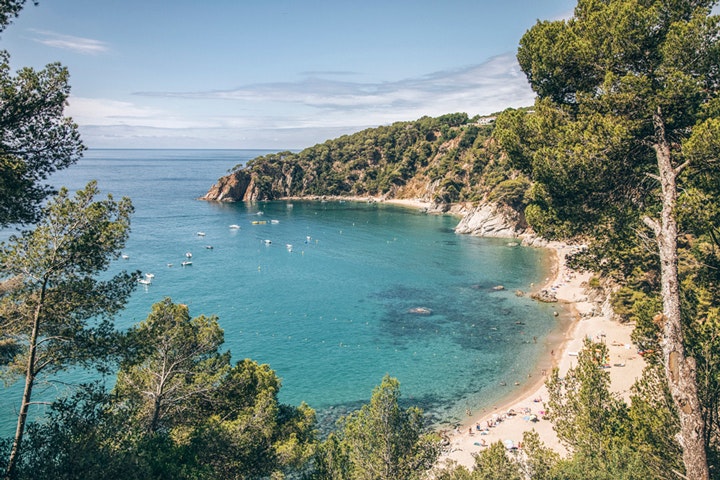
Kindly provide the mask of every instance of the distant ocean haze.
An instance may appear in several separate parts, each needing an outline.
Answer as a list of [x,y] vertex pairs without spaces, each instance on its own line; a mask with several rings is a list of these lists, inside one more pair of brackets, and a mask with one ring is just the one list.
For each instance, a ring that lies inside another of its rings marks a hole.
[[[140,284],[127,307],[115,320],[124,329],[146,318],[153,304],[167,297],[190,306],[190,315],[217,315],[225,334],[225,346],[237,361],[246,358],[268,364],[282,378],[281,401],[295,405],[303,401],[319,411],[321,418],[334,418],[368,401],[372,391],[386,373],[399,379],[404,402],[420,406],[440,425],[462,421],[466,411],[486,407],[526,384],[551,349],[547,339],[559,328],[554,305],[542,304],[515,293],[528,290],[547,276],[550,258],[544,250],[517,246],[504,239],[485,239],[454,234],[457,217],[428,215],[411,208],[359,202],[280,201],[251,203],[211,203],[197,200],[229,169],[267,151],[253,150],[89,150],[78,164],[53,176],[51,182],[76,190],[95,178],[103,194],[131,197],[135,207],[130,241],[112,270],[127,269],[154,274],[149,285]],[[11,435],[22,386],[18,383],[1,391],[0,432]],[[189,251],[193,265],[182,266]],[[59,393],[53,387],[46,396]]]

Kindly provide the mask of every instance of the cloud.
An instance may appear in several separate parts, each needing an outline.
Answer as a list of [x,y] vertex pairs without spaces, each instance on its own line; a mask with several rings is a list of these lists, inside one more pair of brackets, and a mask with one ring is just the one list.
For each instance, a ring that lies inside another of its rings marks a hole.
[[75,122],[81,125],[107,126],[136,126],[166,128],[170,129],[177,128],[190,128],[204,126],[202,124],[169,111],[159,108],[139,105],[129,102],[107,99],[87,98],[71,96],[68,101],[67,115],[73,118]]
[[337,72],[315,72],[295,82],[281,82],[247,85],[235,89],[188,92],[140,92],[133,95],[130,101],[70,97],[68,112],[80,126],[87,144],[91,146],[154,146],[158,148],[177,146],[200,148],[302,148],[344,134],[375,126],[456,112],[465,112],[471,115],[493,113],[509,107],[530,106],[535,97],[513,55],[502,55],[490,59],[484,63],[391,82],[354,82],[349,75],[337,79]]
[[329,70],[325,71],[309,71],[301,72],[301,75],[306,76],[348,76],[357,75],[359,72],[349,71],[340,71]]
[[63,49],[86,55],[95,55],[107,52],[109,47],[103,42],[98,40],[61,34],[49,31],[36,30],[31,31],[39,37],[33,38],[34,41],[50,47]]
[[232,101],[239,103],[256,104],[266,102],[294,105],[307,108],[326,115],[335,113],[363,117],[362,123],[368,123],[368,118],[383,118],[390,117],[411,119],[415,116],[432,115],[458,111],[489,113],[510,106],[530,105],[534,97],[514,57],[510,55],[495,56],[484,63],[453,70],[435,72],[424,76],[391,82],[356,82],[331,79],[319,72],[295,82],[280,82],[248,85],[230,90],[187,92],[137,92],[139,96]]

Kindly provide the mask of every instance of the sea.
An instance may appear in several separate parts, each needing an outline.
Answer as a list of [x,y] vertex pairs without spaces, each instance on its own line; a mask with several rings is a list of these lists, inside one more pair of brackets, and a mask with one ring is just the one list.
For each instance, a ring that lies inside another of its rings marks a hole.
[[[508,240],[454,234],[458,216],[427,214],[415,208],[379,203],[344,201],[288,201],[217,203],[198,200],[228,170],[270,150],[163,150],[89,149],[77,164],[52,176],[49,183],[76,191],[95,179],[102,193],[130,197],[135,208],[129,241],[112,268],[153,274],[150,285],[139,284],[125,309],[115,319],[118,328],[127,328],[147,318],[153,304],[166,298],[189,306],[191,316],[216,315],[225,333],[225,346],[235,362],[247,358],[269,365],[281,379],[280,402],[297,406],[303,401],[316,410],[321,422],[329,423],[368,402],[373,390],[386,374],[399,379],[403,404],[420,406],[433,425],[451,425],[466,422],[468,413],[488,408],[536,380],[562,326],[556,315],[559,305],[539,303],[522,294],[547,280],[552,260],[547,250],[522,246]],[[0,437],[13,434],[23,382],[0,389]],[[73,372],[37,390],[39,399],[64,395],[69,384],[99,378],[95,372]],[[42,407],[36,407],[33,419],[43,415]],[[11,232],[3,231],[0,240],[7,240]]]

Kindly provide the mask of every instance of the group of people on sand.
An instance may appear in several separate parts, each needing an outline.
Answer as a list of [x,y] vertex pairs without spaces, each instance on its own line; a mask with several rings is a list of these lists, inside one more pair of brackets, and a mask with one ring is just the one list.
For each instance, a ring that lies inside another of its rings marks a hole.
[[[519,414],[519,413],[524,414],[523,418],[527,419],[538,416],[532,414],[532,409],[527,407],[520,412],[516,412],[513,408],[501,415],[495,414],[490,418],[486,420],[484,426],[478,421],[474,427],[468,427],[468,436],[483,435],[490,435],[490,429],[495,427],[500,423]],[[489,445],[483,437],[473,444],[483,447]],[[537,397],[532,400],[536,402],[542,401],[540,397]],[[460,434],[459,426],[454,429],[456,434]],[[518,444],[516,448],[520,448],[520,444]]]

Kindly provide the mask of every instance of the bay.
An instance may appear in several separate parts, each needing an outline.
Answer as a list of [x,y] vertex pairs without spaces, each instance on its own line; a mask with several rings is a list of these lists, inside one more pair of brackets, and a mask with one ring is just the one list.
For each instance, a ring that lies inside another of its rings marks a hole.
[[[222,204],[197,200],[229,169],[268,151],[256,150],[89,150],[78,164],[52,177],[52,183],[76,190],[95,178],[102,192],[131,198],[135,207],[131,236],[124,254],[112,267],[154,274],[152,284],[138,287],[126,309],[115,320],[124,329],[146,318],[152,304],[166,297],[189,306],[191,315],[217,315],[234,360],[248,358],[270,365],[282,380],[281,402],[296,405],[303,401],[330,419],[367,402],[373,389],[386,373],[399,379],[404,400],[425,409],[438,424],[461,422],[465,411],[487,407],[525,384],[553,343],[548,340],[557,329],[555,306],[537,303],[514,292],[542,282],[548,274],[549,258],[545,250],[509,245],[507,240],[456,235],[453,230],[459,218],[424,214],[414,209],[380,203],[288,201]],[[17,384],[0,392],[3,408],[0,417],[0,434],[11,434],[20,390]],[[192,266],[181,266],[188,251],[192,254]],[[93,377],[73,374],[76,381]],[[58,394],[55,386],[48,395]]]

